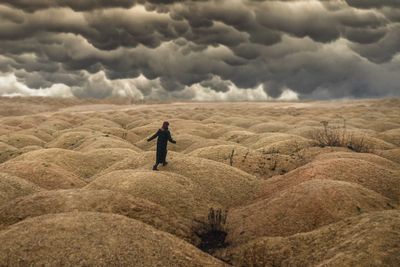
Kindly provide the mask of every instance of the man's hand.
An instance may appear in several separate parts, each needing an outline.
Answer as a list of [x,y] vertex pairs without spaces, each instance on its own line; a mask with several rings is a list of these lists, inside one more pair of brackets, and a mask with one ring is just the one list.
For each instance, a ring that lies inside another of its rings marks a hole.
[[178,143],[174,140],[171,142],[174,144]]

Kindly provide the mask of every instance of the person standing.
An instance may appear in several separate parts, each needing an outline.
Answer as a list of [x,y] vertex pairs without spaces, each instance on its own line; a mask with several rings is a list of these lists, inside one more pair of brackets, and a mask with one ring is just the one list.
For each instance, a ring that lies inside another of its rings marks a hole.
[[158,171],[158,165],[163,163],[163,167],[169,163],[166,161],[167,151],[167,147],[168,141],[176,145],[176,141],[172,139],[171,134],[168,128],[169,126],[169,122],[165,121],[160,129],[153,135],[149,138],[146,140],[149,142],[158,137],[157,141],[156,162],[154,166],[153,165],[153,170]]

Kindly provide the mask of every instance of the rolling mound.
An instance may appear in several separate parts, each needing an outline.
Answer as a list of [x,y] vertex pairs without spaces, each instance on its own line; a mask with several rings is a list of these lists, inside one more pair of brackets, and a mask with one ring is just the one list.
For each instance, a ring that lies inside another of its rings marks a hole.
[[259,149],[278,142],[289,140],[307,140],[303,138],[298,136],[284,133],[263,133],[261,134],[256,134],[243,141],[243,145],[250,147],[254,149]]
[[400,146],[400,127],[398,128],[382,132],[377,135],[378,138],[390,143],[391,143],[397,146]]
[[382,149],[386,150],[387,149],[391,149],[396,148],[396,145],[385,141],[381,139],[373,137],[369,134],[365,134],[360,132],[361,131],[351,131],[353,132],[349,132],[352,136],[354,138],[359,140],[363,140],[364,144],[371,150],[378,149]]
[[220,139],[237,143],[241,143],[245,140],[249,138],[250,136],[255,135],[255,133],[248,131],[229,131],[220,136]]
[[74,130],[63,133],[50,142],[45,146],[48,148],[55,148],[68,149],[72,150],[80,146],[84,141],[87,138],[94,135],[94,133],[91,133],[87,131],[78,131],[74,129]]
[[369,212],[395,208],[395,204],[390,200],[371,190],[369,190],[357,184],[340,181],[315,179],[297,185],[282,191],[270,199],[258,201],[249,205],[234,209],[230,213],[227,221],[228,229],[228,242],[234,244],[246,242],[261,236],[288,236],[302,232],[308,232],[328,224],[336,222],[348,217],[358,215],[365,212]]
[[75,149],[83,152],[92,150],[96,149],[115,148],[121,148],[130,149],[136,151],[141,151],[141,150],[125,140],[116,137],[110,136],[106,134],[107,135],[101,135],[99,136],[86,138],[86,139]]
[[45,189],[51,190],[56,189],[63,189],[78,188],[82,187],[86,185],[86,183],[73,173],[66,170],[53,163],[49,163],[45,161],[33,160],[26,160],[20,161],[8,161],[0,165],[0,172],[7,173],[11,175],[17,176],[33,183]]
[[30,129],[24,130],[17,132],[21,134],[34,136],[47,143],[48,142],[52,141],[54,137],[47,132],[46,130],[36,128],[32,128]]
[[20,154],[19,150],[13,146],[7,144],[3,142],[0,142],[0,163],[4,162]]
[[272,122],[267,122],[254,125],[250,127],[249,126],[249,130],[254,132],[257,133],[276,132],[284,132],[290,129],[290,126],[285,123],[276,121]]
[[84,188],[91,189],[106,189],[118,192],[126,193],[135,197],[142,198],[158,204],[175,212],[187,218],[192,219],[198,216],[204,216],[211,204],[207,192],[202,192],[198,186],[189,179],[181,175],[169,172],[161,172],[133,170],[122,170],[108,173],[97,178]]
[[343,158],[358,159],[373,163],[382,167],[397,170],[395,169],[400,169],[400,165],[392,161],[379,156],[374,154],[366,153],[343,152],[342,152],[331,152],[333,153],[329,153],[321,154],[315,157],[315,160],[322,160],[339,158]]
[[[201,158],[188,156],[187,155],[174,152],[169,152],[169,162],[171,163],[164,167],[160,167],[161,171],[176,173],[191,179],[204,192],[208,192],[211,201],[225,207],[229,207],[242,204],[250,198],[251,198],[260,183],[257,178],[238,169],[224,164]],[[154,152],[147,152],[139,154],[137,158],[128,159],[118,162],[98,175],[105,174],[116,170],[133,169],[142,169],[151,170],[155,157]]]
[[81,124],[88,128],[89,128],[92,126],[96,128],[97,129],[98,127],[111,128],[119,128],[121,127],[119,124],[108,119],[98,118],[89,118],[91,119],[84,120]]
[[315,126],[305,125],[297,125],[287,131],[285,132],[288,134],[297,135],[302,137],[305,138],[311,139],[317,128]]
[[26,146],[34,146],[32,145],[40,146],[44,146],[45,142],[35,136],[15,133],[15,134],[6,135],[0,136],[0,142],[3,142],[8,144],[17,148],[22,148]]
[[314,141],[305,139],[300,137],[295,138],[281,141],[275,142],[271,144],[263,146],[257,149],[258,150],[262,151],[265,153],[276,153],[285,154],[287,155],[295,153],[303,149],[317,145]]
[[30,182],[18,177],[5,173],[0,172],[0,207],[10,201],[14,199],[19,197],[24,196],[38,192],[43,189],[38,186]]
[[376,151],[375,149],[374,153],[378,154],[380,156],[395,162],[400,163],[400,148],[395,148],[397,149],[385,150],[380,150]]
[[0,229],[28,218],[35,217],[48,214],[52,214],[77,211],[81,212],[88,211],[118,214],[144,222],[158,229],[172,234],[191,242],[197,242],[191,231],[191,222],[161,206],[147,200],[133,197],[122,193],[106,190],[89,190],[79,189],[77,190],[63,190],[45,191],[39,192],[32,190],[33,194],[24,196],[9,202],[0,208]]
[[293,158],[286,155],[262,153],[262,151],[253,150],[239,145],[218,145],[214,146],[209,146],[192,151],[189,155],[204,158],[223,163],[227,165],[235,167],[258,177],[267,178],[279,174],[285,173],[297,167],[297,163]]
[[39,124],[38,127],[41,129],[46,129],[50,132],[55,132],[69,128],[73,127],[72,126],[72,124],[63,119],[59,119],[50,117],[49,119]]
[[13,225],[0,232],[0,238],[2,242],[0,249],[0,265],[37,265],[59,266],[63,265],[74,266],[157,266],[225,266],[222,262],[200,251],[191,245],[169,234],[160,231],[139,221],[119,215],[89,212],[75,212],[46,215],[32,218]]
[[[398,266],[400,262],[399,250],[400,166],[399,132],[400,100],[365,100],[228,103],[222,102],[137,103],[120,106],[106,104],[108,100],[90,100],[74,101],[40,98],[17,98],[6,98],[7,106],[0,109],[0,266],[223,266],[216,256],[236,266]],[[172,135],[178,144],[168,144],[167,166],[159,166],[159,172],[153,171],[156,140],[147,143],[147,138],[156,132],[164,120],[169,121]],[[330,129],[345,130],[349,138],[333,147],[324,145],[315,135],[327,122]],[[362,149],[358,149],[356,141],[362,142]]]
[[83,179],[89,180],[92,176],[114,164],[114,163],[127,158],[136,157],[137,153],[130,149],[113,148],[111,149],[95,149],[85,153],[63,149],[53,148],[48,149],[36,150],[24,154],[16,158],[12,159],[12,161],[39,161],[54,164],[64,169],[77,175]]
[[400,241],[400,210],[367,213],[367,214],[351,217],[338,222],[307,233],[298,234],[288,237],[266,237],[255,240],[243,245],[219,251],[216,256],[232,263],[236,266],[396,266],[400,261],[400,249],[398,245]]
[[259,198],[267,198],[282,191],[306,181],[314,179],[327,179],[351,182],[359,184],[384,196],[397,202],[400,200],[399,171],[384,168],[374,163],[359,159],[347,158],[333,158],[335,159],[317,160],[312,162],[294,170],[282,176],[274,177],[264,182],[259,194]]

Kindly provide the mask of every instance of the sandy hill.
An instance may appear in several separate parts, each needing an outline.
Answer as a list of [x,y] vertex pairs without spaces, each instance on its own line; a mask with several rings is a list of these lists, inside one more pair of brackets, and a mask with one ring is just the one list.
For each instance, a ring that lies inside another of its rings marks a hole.
[[[223,260],[235,266],[400,266],[399,236],[400,180],[400,99],[287,102],[218,102],[135,103],[118,100],[92,100],[0,97],[0,241],[0,266],[119,266],[126,265],[149,266],[224,266]],[[156,141],[146,142],[147,138],[156,132],[165,120],[169,120],[171,133],[177,144],[168,144],[168,165],[159,167],[159,172],[151,171],[155,160]]]
[[158,230],[142,222],[119,215],[94,212],[73,212],[45,215],[32,218],[13,225],[0,233],[2,244],[0,248],[0,265],[43,265],[94,266],[121,266],[125,265],[144,266],[225,266],[222,262],[200,251],[188,243],[174,236]]
[[[169,152],[169,164],[164,167],[159,167],[162,171],[175,173],[186,177],[190,179],[201,188],[204,192],[208,192],[211,201],[227,207],[239,205],[251,198],[258,186],[259,182],[257,178],[236,168],[210,160],[189,156],[179,153]],[[154,153],[148,152],[142,153],[137,157],[125,159],[116,163],[112,166],[101,173],[99,175],[118,170],[131,169],[143,169],[150,170],[154,162]]]
[[217,252],[217,256],[230,262],[235,266],[396,266],[400,261],[400,250],[398,245],[400,238],[400,213],[397,209],[396,211],[385,211],[369,213],[359,216],[350,217],[338,222],[307,233],[298,234],[288,237],[263,237],[245,244]]
[[261,198],[267,198],[284,190],[297,185],[305,181],[316,179],[325,179],[345,181],[359,184],[397,202],[400,200],[399,173],[398,169],[394,170],[389,168],[385,168],[371,162],[360,159],[350,158],[331,158],[333,159],[317,160],[298,168],[290,172],[283,176],[277,176],[265,181],[259,194]]
[[336,222],[348,217],[357,215],[368,212],[397,208],[395,202],[381,195],[358,184],[340,181],[313,179],[287,189],[280,192],[272,197],[265,200],[260,200],[248,205],[232,210],[227,222],[228,238],[228,242],[235,244],[245,242],[257,238],[257,236],[289,236],[297,233],[310,231],[331,223]]
[[44,191],[33,193],[38,190],[33,187],[34,190],[29,191],[30,194],[16,198],[15,197],[0,208],[0,229],[29,218],[49,214],[82,211],[80,212],[88,211],[117,214],[142,221],[158,229],[172,234],[191,242],[198,242],[198,238],[193,235],[191,221],[186,219],[171,211],[159,205],[141,198],[136,198],[129,195],[114,191],[106,190],[87,190],[83,189],[73,190],[58,190]]

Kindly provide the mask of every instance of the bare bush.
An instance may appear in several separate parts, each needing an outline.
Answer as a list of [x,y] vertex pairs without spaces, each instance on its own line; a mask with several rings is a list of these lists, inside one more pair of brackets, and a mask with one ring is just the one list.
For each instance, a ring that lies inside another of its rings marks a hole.
[[329,146],[342,147],[346,147],[347,145],[348,136],[345,125],[344,123],[343,127],[338,127],[330,126],[328,121],[321,121],[322,126],[324,127],[322,129],[318,129],[312,133],[312,138],[316,141],[318,145],[322,147]]
[[359,136],[350,135],[349,140],[347,147],[352,150],[356,152],[364,153],[368,153],[370,152],[372,148],[371,147],[366,141],[364,136],[359,137]]
[[312,134],[312,137],[317,143],[320,147],[324,147],[328,146],[335,147],[346,147],[356,152],[367,153],[371,150],[370,145],[366,143],[365,136],[359,137],[361,136],[356,136],[347,132],[346,123],[343,119],[343,126],[331,126],[328,121],[321,121],[323,128],[315,130]]
[[224,230],[224,226],[226,222],[227,214],[227,210],[223,211],[220,209],[216,209],[210,208],[208,216],[208,225],[211,231],[212,230],[222,231]]

